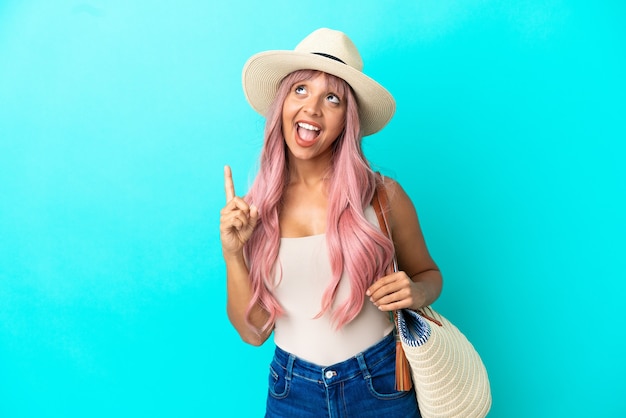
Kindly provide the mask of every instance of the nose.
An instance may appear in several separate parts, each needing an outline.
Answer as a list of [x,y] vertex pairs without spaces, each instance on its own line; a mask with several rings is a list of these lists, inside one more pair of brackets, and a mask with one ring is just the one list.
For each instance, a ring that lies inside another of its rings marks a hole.
[[303,109],[306,113],[314,116],[318,116],[321,115],[321,107],[320,98],[316,97],[312,95],[312,96],[308,98],[304,104]]

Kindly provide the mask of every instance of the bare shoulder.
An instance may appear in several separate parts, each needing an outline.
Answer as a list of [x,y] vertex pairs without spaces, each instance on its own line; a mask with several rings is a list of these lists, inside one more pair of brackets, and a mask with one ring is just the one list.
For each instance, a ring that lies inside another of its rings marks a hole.
[[411,277],[422,272],[430,270],[437,270],[437,266],[429,254],[423,234],[420,225],[414,204],[409,196],[398,182],[389,178],[384,178],[384,185],[388,195],[390,209],[389,220],[399,266],[404,271]]
[[404,225],[405,227],[417,223],[417,215],[414,204],[409,196],[400,184],[395,180],[389,177],[384,177],[383,182],[389,199],[391,224],[392,224],[392,228],[397,225]]

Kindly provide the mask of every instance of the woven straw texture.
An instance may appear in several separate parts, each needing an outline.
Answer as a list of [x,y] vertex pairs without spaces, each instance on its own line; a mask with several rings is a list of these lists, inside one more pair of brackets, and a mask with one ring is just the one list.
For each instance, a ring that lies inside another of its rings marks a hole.
[[420,412],[423,418],[482,418],[486,416],[491,406],[491,396],[489,380],[486,369],[478,353],[464,335],[450,322],[431,308],[422,309],[424,315],[435,319],[440,322],[441,326],[412,311],[399,311],[398,324],[399,335],[407,358],[410,364]]

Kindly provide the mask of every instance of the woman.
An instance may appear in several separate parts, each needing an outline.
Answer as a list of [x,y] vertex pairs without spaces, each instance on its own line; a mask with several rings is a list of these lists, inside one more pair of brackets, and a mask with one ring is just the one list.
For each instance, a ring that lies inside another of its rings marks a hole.
[[[362,62],[356,47],[344,33],[321,28],[308,36],[292,51],[269,51],[253,55],[243,68],[243,89],[252,107],[266,117],[265,140],[258,174],[246,198],[236,197],[230,167],[225,167],[226,206],[222,209],[220,229],[223,254],[226,263],[229,319],[245,342],[261,346],[273,332],[277,351],[271,364],[266,417],[370,416],[419,417],[414,392],[395,391],[395,346],[389,312],[403,307],[416,309],[433,303],[442,290],[442,277],[425,244],[413,203],[397,182],[379,177],[372,171],[361,150],[361,137],[380,131],[394,115],[395,101],[386,89],[362,73]],[[381,233],[371,202],[379,181],[383,181],[389,197],[389,220],[394,242]],[[395,251],[400,271],[390,274],[385,273]]]

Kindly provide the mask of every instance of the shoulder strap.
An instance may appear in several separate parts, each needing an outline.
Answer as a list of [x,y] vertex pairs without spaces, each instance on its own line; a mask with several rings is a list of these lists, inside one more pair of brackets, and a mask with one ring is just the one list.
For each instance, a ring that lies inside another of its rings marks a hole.
[[[385,214],[390,210],[386,188],[381,175],[377,172],[377,184],[375,194],[372,203],[374,209],[382,232],[393,242],[391,231]],[[397,261],[394,253],[393,263],[388,270],[390,272],[394,272],[398,271]]]
[[[381,231],[393,242],[390,228],[385,214],[390,209],[386,190],[381,173],[377,173],[377,185],[372,204],[377,216]],[[397,330],[395,330],[396,346],[396,389],[400,391],[408,391],[412,389],[412,384],[410,367],[402,346]],[[394,252],[392,264],[388,268],[388,273],[394,272],[398,271],[397,260]],[[391,314],[394,325],[397,327],[398,321],[397,311],[393,311]]]

